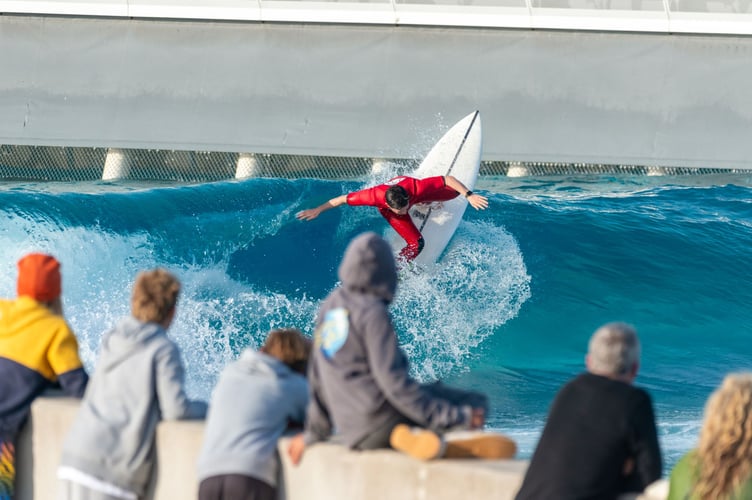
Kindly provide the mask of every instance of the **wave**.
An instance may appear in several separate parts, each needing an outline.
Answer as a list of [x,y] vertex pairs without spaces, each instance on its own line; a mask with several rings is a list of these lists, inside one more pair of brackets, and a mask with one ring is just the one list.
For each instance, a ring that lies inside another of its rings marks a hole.
[[[644,346],[639,382],[653,394],[670,461],[688,446],[698,426],[704,400],[728,371],[749,369],[750,349],[747,337],[752,320],[752,266],[747,252],[752,245],[752,197],[747,183],[675,182],[669,179],[524,179],[482,178],[478,187],[489,195],[490,209],[480,212],[469,209],[440,263],[428,272],[401,280],[392,310],[396,328],[418,379],[442,379],[490,393],[493,411],[488,424],[520,439],[522,457],[530,453],[556,389],[582,369],[589,334],[606,321],[623,320],[636,325]],[[257,347],[272,327],[296,326],[310,335],[319,301],[337,285],[337,265],[350,239],[361,232],[374,229],[389,238],[394,235],[374,209],[346,206],[306,223],[295,220],[295,212],[373,182],[377,178],[358,181],[258,179],[180,186],[99,183],[11,185],[0,190],[0,260],[0,295],[15,295],[15,262],[27,251],[46,251],[62,261],[65,314],[79,337],[85,365],[93,370],[100,335],[129,309],[129,291],[137,272],[160,265],[174,271],[184,283],[177,318],[170,332],[184,351],[190,394],[207,399],[222,367],[247,346]]]

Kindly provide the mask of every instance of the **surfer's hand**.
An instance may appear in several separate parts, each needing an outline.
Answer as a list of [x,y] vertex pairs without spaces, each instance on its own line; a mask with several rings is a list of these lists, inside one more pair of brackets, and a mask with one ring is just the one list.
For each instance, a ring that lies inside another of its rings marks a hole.
[[467,199],[470,205],[477,210],[485,210],[488,206],[488,200],[486,197],[476,193],[474,193],[467,197]]
[[288,455],[291,461],[294,465],[298,465],[302,458],[305,448],[305,443],[302,432],[290,439],[287,449]]
[[314,209],[309,209],[301,211],[296,214],[296,219],[308,221],[315,219],[322,212],[317,208],[312,208]]

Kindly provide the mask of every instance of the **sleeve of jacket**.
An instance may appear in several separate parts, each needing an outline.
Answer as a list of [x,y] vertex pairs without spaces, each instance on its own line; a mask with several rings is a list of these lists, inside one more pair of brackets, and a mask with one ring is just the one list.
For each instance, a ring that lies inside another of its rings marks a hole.
[[88,381],[88,375],[83,366],[79,353],[77,339],[65,321],[61,319],[60,326],[52,340],[47,353],[48,362],[54,373],[62,389],[68,396],[82,398]]
[[316,362],[316,358],[312,355],[310,362],[310,367],[308,375],[309,391],[309,399],[307,411],[304,436],[304,440],[307,445],[328,439],[332,433],[332,427],[331,418],[327,409],[326,404],[322,399],[319,376]]
[[465,415],[469,413],[469,408],[454,405],[442,399],[432,397],[420,384],[410,377],[407,358],[398,345],[398,340],[387,309],[372,308],[362,319],[363,323],[360,327],[364,333],[363,340],[367,347],[370,368],[378,384],[388,401],[401,413],[418,423],[434,429],[444,429],[467,423]]
[[173,342],[168,341],[157,350],[155,361],[155,376],[157,397],[163,419],[168,420],[203,418],[206,414],[207,406],[205,402],[189,400],[184,389],[184,371],[178,347]]
[[667,500],[685,500],[690,497],[692,488],[692,470],[695,451],[693,450],[683,456],[676,464],[670,473],[669,482],[669,490]]
[[294,422],[301,424],[304,424],[306,419],[306,411],[309,400],[309,393],[308,384],[304,377],[296,375],[293,375],[293,383],[290,392],[290,397],[292,401],[292,410],[289,418]]
[[632,411],[633,447],[635,455],[635,471],[643,489],[662,476],[662,461],[656,427],[652,402],[648,393],[640,389],[636,394],[636,400]]

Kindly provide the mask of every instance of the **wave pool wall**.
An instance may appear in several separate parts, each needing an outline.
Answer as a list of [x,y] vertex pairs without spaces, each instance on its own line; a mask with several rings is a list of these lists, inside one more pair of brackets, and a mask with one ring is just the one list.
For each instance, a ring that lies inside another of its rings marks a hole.
[[153,150],[349,158],[420,158],[446,129],[473,109],[480,109],[484,128],[484,162],[634,165],[677,168],[749,169],[752,150],[748,135],[752,122],[751,68],[752,37],[731,36],[519,30],[483,28],[275,23],[13,15],[0,16],[0,144],[5,148],[16,146]]

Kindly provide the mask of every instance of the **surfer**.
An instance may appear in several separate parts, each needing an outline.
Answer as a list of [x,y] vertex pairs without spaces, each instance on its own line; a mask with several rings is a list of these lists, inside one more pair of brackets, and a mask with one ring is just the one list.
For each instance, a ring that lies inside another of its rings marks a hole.
[[424,246],[424,239],[408,213],[409,209],[414,205],[451,200],[462,194],[475,209],[481,210],[488,208],[488,201],[486,197],[473,192],[454,176],[437,176],[420,179],[404,176],[396,177],[382,184],[333,198],[317,207],[301,211],[296,214],[297,219],[308,221],[316,218],[324,211],[346,204],[353,206],[372,206],[377,208],[381,214],[404,240],[408,243],[400,252],[400,258],[406,261],[411,261],[419,255]]

